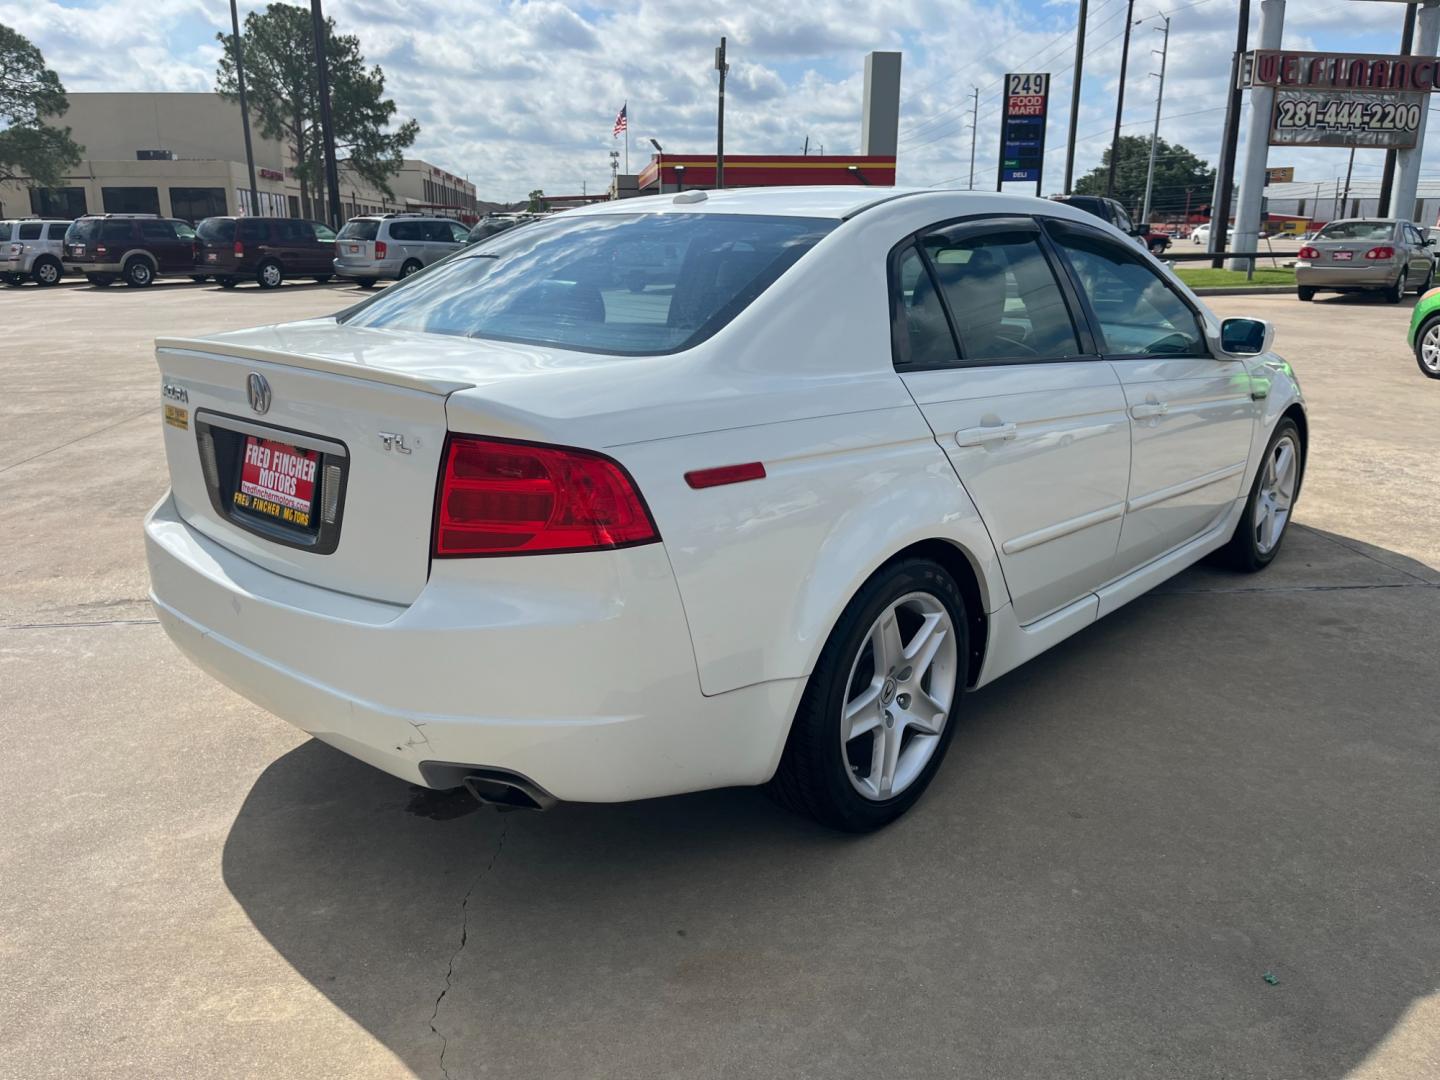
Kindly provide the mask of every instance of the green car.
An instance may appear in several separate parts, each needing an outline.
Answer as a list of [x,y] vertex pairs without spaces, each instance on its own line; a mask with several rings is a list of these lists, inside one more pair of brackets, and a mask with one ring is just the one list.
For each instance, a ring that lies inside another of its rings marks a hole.
[[1408,339],[1421,372],[1431,379],[1440,379],[1440,288],[1429,290],[1422,295],[1413,310]]

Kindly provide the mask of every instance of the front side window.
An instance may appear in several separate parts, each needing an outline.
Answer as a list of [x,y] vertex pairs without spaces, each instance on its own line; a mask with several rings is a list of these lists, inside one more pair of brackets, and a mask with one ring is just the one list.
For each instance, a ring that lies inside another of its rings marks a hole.
[[172,219],[169,223],[174,229],[176,235],[183,240],[194,240],[196,237],[196,230],[186,221]]
[[1082,230],[1056,224],[1054,231],[1056,243],[1065,254],[1098,323],[1103,338],[1101,349],[1108,356],[1182,356],[1207,355],[1203,334],[1196,314],[1143,259],[1140,249]]
[[141,220],[140,225],[141,240],[149,242],[175,241],[176,235],[174,226],[169,220]]
[[1114,224],[1121,230],[1128,233],[1133,231],[1134,227],[1131,219],[1121,203],[1112,200],[1109,204],[1114,216]]
[[[832,219],[718,214],[656,214],[634,213],[560,217],[479,243],[425,273],[358,306],[343,321],[355,326],[415,330],[626,355],[652,355],[688,349],[721,329],[840,222]],[[639,258],[656,251],[674,253],[666,258]]]
[[930,234],[922,242],[959,338],[962,358],[969,361],[1073,357],[1081,352],[1063,295],[1033,227],[977,233],[973,227],[964,226]]
[[336,232],[327,225],[317,222],[311,223],[313,228],[316,240],[323,242],[333,242],[337,237]]

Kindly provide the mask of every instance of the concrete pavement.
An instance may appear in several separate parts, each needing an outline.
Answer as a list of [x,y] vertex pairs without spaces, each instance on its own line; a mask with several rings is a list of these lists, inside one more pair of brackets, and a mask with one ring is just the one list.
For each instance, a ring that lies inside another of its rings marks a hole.
[[1274,318],[1311,401],[1313,453],[1294,531],[1275,566],[1255,578],[1196,568],[972,698],[944,769],[917,810],[878,837],[839,838],[779,812],[754,791],[726,791],[619,807],[563,806],[545,815],[494,815],[459,797],[414,790],[297,733],[197,673],[168,643],[148,613],[138,520],[165,486],[150,338],[335,311],[355,290],[290,285],[273,294],[187,285],[150,290],[28,289],[0,293],[6,348],[0,359],[0,734],[0,1076],[613,1077],[1358,1077],[1394,1080],[1440,1075],[1440,730],[1434,632],[1440,621],[1440,384],[1422,379],[1404,348],[1404,309],[1345,297],[1303,306],[1290,297],[1225,298],[1216,309]]

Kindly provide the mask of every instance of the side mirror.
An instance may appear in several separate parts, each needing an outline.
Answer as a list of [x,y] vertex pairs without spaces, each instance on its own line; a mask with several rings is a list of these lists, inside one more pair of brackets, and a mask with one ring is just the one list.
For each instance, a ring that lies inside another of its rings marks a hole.
[[1425,239],[1426,246],[1431,247],[1435,247],[1440,244],[1440,238],[1432,236]]
[[1224,319],[1221,325],[1220,349],[1223,353],[1242,356],[1257,355],[1268,352],[1272,347],[1275,335],[1274,325],[1266,320],[1239,317]]

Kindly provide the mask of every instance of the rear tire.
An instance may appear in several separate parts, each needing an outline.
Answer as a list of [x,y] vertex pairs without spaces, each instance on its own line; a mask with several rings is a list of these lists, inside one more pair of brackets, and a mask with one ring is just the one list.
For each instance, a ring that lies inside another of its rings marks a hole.
[[144,288],[150,286],[154,279],[154,270],[146,259],[135,257],[125,264],[122,275],[127,286],[137,288]]
[[86,274],[86,279],[91,285],[102,288],[107,287],[113,283],[115,279],[113,275],[109,274]]
[[1407,272],[1402,270],[1394,285],[1388,288],[1383,295],[1387,303],[1397,304],[1403,301],[1407,288]]
[[841,831],[866,833],[898,818],[918,800],[942,762],[954,731],[960,697],[964,690],[968,643],[965,604],[953,577],[935,561],[911,558],[883,567],[864,585],[846,607],[821,652],[796,713],[778,769],[766,789],[778,804]]
[[1317,290],[1313,287],[1299,286],[1297,290],[1298,299],[1303,302],[1308,302],[1313,301]]
[[59,261],[49,257],[43,257],[38,259],[32,269],[31,275],[36,284],[45,287],[53,286],[59,283],[63,274],[63,268]]
[[400,281],[407,278],[422,269],[422,264],[415,260],[409,260],[402,265],[399,276]]
[[224,289],[232,289],[236,287],[238,283],[238,278],[231,276],[216,277],[217,283]]
[[314,281],[319,284],[327,284],[331,279],[332,275],[318,275],[314,276]]
[[[1414,354],[1421,373],[1431,379],[1440,379],[1440,315],[1432,315],[1423,323],[1416,335],[1414,349]],[[1427,360],[1427,344],[1429,356]]]
[[[1298,499],[1303,475],[1305,450],[1296,422],[1285,416],[1276,426],[1260,464],[1242,515],[1230,540],[1217,554],[1221,563],[1241,572],[1254,573],[1267,567],[1277,555],[1292,519],[1294,504]],[[1283,443],[1290,451],[1288,465],[1283,456],[1277,457]]]
[[190,277],[193,282],[200,283],[205,283],[208,279],[208,275],[191,275]]
[[283,282],[285,277],[283,269],[280,263],[274,260],[267,260],[257,268],[256,277],[257,282],[262,289],[273,289],[279,287]]

